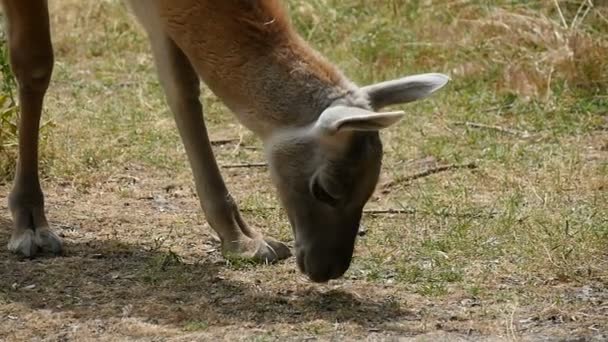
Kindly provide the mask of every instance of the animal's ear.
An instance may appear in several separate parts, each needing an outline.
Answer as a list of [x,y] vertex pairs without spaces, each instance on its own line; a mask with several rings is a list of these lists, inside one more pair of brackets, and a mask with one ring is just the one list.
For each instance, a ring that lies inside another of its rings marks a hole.
[[341,105],[328,107],[319,117],[315,125],[315,130],[320,133],[332,135],[339,132],[346,131],[370,131],[384,129],[398,122],[405,114],[403,111],[386,112],[375,112],[356,107],[342,106]]
[[409,102],[424,98],[443,87],[449,81],[449,77],[445,75],[437,73],[422,74],[409,76],[395,80],[387,81],[367,86],[361,88],[364,92],[368,94],[372,108],[376,109],[391,105]]

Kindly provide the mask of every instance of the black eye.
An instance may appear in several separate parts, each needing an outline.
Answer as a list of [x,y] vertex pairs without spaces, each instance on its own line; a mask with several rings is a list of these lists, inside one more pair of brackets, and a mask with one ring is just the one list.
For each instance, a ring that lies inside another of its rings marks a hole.
[[315,176],[311,182],[311,192],[315,199],[331,206],[334,207],[337,205],[339,200],[331,195],[323,188],[321,184],[319,184],[318,180]]

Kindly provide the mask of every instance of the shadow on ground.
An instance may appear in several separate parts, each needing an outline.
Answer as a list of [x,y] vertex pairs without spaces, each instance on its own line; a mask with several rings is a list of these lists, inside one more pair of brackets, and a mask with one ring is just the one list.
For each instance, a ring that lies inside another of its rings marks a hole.
[[412,314],[400,308],[397,303],[385,298],[376,300],[359,298],[345,291],[335,290],[324,293],[314,286],[272,286],[265,288],[264,284],[238,282],[219,275],[221,269],[227,266],[222,262],[203,260],[195,264],[182,263],[175,255],[165,252],[148,250],[142,246],[125,244],[117,241],[96,241],[67,245],[68,255],[56,258],[43,258],[32,260],[20,259],[8,253],[5,249],[12,223],[0,217],[0,293],[10,303],[20,303],[35,309],[46,309],[69,313],[76,318],[89,319],[101,319],[128,315],[140,317],[152,323],[181,325],[193,321],[201,321],[216,325],[247,324],[303,323],[320,319],[330,322],[350,322],[368,328],[396,320],[408,319]]

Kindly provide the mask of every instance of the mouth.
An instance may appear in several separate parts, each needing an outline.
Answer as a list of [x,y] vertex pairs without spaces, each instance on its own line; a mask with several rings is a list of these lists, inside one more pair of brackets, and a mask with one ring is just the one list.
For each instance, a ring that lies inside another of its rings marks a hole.
[[[309,259],[307,260],[304,252],[298,251],[296,253],[296,261],[299,269],[304,274],[313,282],[318,283],[325,283],[330,280],[340,278],[346,271],[349,268],[350,262],[345,263],[314,263]],[[324,260],[332,260],[328,258]]]

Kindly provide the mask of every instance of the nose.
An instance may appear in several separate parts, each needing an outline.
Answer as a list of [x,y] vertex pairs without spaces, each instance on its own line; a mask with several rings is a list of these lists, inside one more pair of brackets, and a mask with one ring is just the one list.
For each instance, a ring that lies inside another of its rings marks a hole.
[[311,281],[319,283],[325,283],[332,279],[336,279],[342,276],[348,268],[350,264],[350,257],[346,260],[342,260],[345,258],[331,257],[317,257],[302,250],[298,250],[296,257],[298,266],[301,271],[308,276]]

